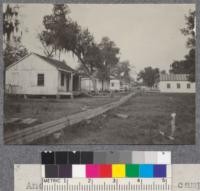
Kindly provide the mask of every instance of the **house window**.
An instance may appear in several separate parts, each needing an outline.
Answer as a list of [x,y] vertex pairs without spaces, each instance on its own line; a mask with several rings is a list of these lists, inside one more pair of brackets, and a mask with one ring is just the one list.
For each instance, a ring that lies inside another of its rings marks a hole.
[[44,86],[44,74],[38,74],[37,79],[37,85],[40,86]]
[[171,88],[171,84],[169,83],[167,83],[167,88],[170,89]]
[[188,83],[187,85],[187,89],[190,89],[191,88],[191,84]]
[[180,89],[181,87],[180,83],[177,83],[177,89]]
[[114,87],[114,83],[111,83],[111,87]]
[[61,72],[61,86],[64,86],[64,76],[65,76],[63,72]]

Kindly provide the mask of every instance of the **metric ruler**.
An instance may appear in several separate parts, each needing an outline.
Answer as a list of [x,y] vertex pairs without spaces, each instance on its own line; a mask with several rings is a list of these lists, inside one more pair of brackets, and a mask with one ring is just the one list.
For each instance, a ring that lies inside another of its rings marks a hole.
[[48,178],[43,178],[43,191],[171,191],[171,178],[162,178],[164,179],[156,178],[138,179],[134,178],[95,178],[91,179],[79,178],[52,178],[54,179]]

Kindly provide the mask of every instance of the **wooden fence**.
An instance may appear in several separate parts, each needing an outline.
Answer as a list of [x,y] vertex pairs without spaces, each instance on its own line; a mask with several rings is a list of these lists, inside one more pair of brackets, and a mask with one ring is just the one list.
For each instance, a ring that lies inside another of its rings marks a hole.
[[5,144],[25,144],[30,143],[40,138],[51,134],[61,130],[66,127],[79,123],[84,120],[87,120],[102,114],[124,103],[136,93],[131,93],[123,97],[118,101],[110,103],[94,109],[89,109],[89,110],[78,113],[55,120],[41,124],[21,130],[10,133],[6,135],[5,134],[4,140]]

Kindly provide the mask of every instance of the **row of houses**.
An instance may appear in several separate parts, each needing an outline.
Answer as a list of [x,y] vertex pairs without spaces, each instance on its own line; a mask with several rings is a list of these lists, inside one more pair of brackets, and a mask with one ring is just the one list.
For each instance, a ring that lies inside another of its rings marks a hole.
[[[131,89],[131,85],[123,80],[121,80],[114,76],[110,76],[110,80],[108,81],[104,81],[100,80],[97,78],[95,79],[96,89],[99,91],[127,91]],[[81,77],[81,90],[86,91],[94,91],[94,89],[92,81],[89,77]]]
[[[70,67],[65,63],[57,60],[45,57],[35,53],[31,53],[23,58],[17,62],[11,65],[6,68],[5,89],[7,94],[37,95],[71,95],[75,92],[88,91],[94,91],[92,80],[88,77],[80,75],[79,73]],[[188,82],[188,76],[185,74],[178,75],[172,74],[162,74],[156,88],[162,92],[195,93],[195,83]],[[123,81],[113,76],[110,76],[110,80],[107,82],[103,82],[96,78],[95,81],[96,87],[98,91],[104,90],[113,91],[119,91],[130,90],[130,84]]]
[[[34,95],[70,95],[75,92],[86,91],[94,91],[93,85],[91,80],[89,77],[83,76],[63,62],[34,53],[31,53],[23,58],[17,62],[11,65],[6,68],[6,93],[11,94]],[[129,85],[116,78],[112,76],[109,82],[103,82],[98,79],[95,80],[96,86],[98,91],[105,90],[111,91],[109,90],[117,91],[129,89]]]

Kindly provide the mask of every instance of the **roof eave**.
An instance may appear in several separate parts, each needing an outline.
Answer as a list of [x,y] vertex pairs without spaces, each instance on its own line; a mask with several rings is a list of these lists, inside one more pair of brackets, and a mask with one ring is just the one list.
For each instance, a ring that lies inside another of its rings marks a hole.
[[5,69],[6,70],[7,70],[15,65],[21,61],[25,59],[31,55],[35,54],[31,52],[30,53],[23,57],[17,61],[6,67],[4,65]]
[[56,68],[60,71],[62,71],[70,73],[75,73],[77,72],[68,70],[58,67]]

